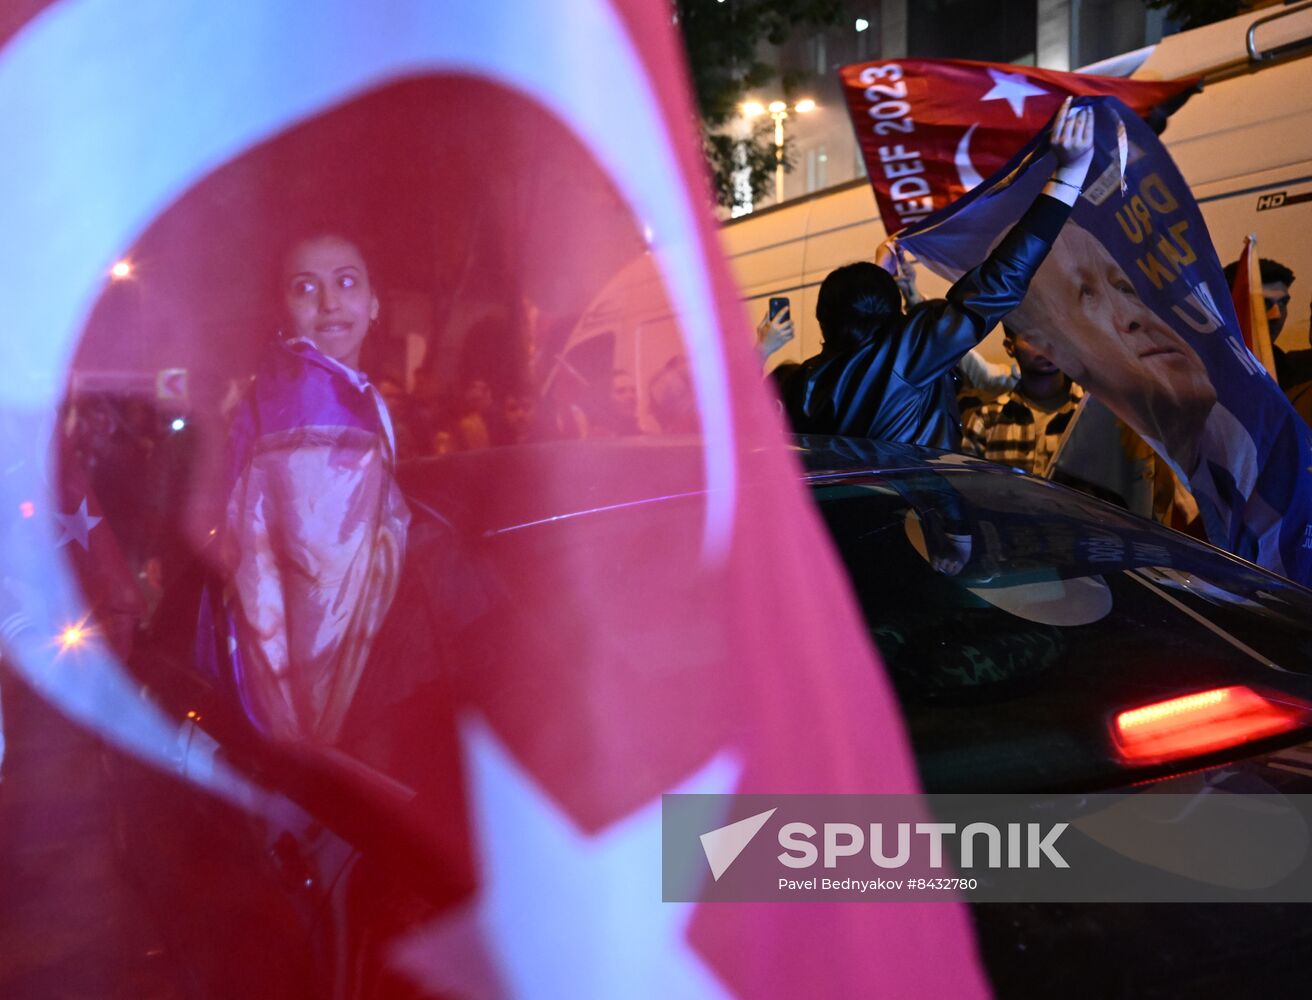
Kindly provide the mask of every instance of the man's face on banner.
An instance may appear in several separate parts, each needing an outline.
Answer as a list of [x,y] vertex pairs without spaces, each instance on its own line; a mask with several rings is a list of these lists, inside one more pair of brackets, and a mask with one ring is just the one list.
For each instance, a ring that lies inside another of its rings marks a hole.
[[1193,464],[1197,433],[1217,399],[1206,369],[1199,355],[1140,299],[1128,276],[1099,241],[1083,227],[1069,221],[1033,281],[1028,297],[1007,321],[1060,368],[1143,433],[1163,442],[1175,460],[1188,469]]

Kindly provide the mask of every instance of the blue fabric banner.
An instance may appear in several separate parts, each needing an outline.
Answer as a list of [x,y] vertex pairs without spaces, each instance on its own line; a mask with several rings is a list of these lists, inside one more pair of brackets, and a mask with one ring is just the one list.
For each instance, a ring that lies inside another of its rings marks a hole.
[[[1150,442],[1191,487],[1213,544],[1306,585],[1312,584],[1312,432],[1244,344],[1222,269],[1192,194],[1163,145],[1143,121],[1114,97],[1077,100],[1095,109],[1095,157],[1075,209],[1022,303],[1006,322]],[[899,234],[899,244],[935,272],[951,280],[980,262],[1038,195],[1056,165],[1045,128],[1003,169],[953,204]]]

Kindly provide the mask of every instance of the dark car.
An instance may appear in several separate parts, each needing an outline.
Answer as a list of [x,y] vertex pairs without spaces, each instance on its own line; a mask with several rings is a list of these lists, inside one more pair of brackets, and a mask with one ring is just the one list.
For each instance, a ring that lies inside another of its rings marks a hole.
[[[806,484],[828,528],[903,709],[924,786],[931,792],[1087,792],[1166,783],[1289,792],[1312,789],[1312,592],[1210,547],[1070,490],[989,463],[905,446],[813,438],[796,444]],[[406,752],[442,708],[457,636],[465,658],[507,643],[550,643],[549,621],[530,637],[479,628],[508,578],[546,551],[562,554],[608,545],[617,528],[651,535],[653,553],[695,550],[696,539],[667,537],[671,511],[704,501],[698,482],[670,483],[688,464],[680,444],[608,441],[502,448],[413,463],[400,475],[413,513],[410,566],[371,664],[387,681],[360,704],[353,752],[299,756],[263,743],[245,720],[231,691],[196,668],[194,621],[206,581],[204,553],[172,588],[139,641],[131,666],[147,696],[178,721],[177,775],[234,767],[267,793],[256,808],[184,790],[184,784],[104,747],[115,863],[142,898],[181,995],[391,996],[377,955],[396,929],[413,925],[469,889],[438,850],[450,833],[444,775],[460,769],[455,750],[419,761]],[[1301,983],[1312,924],[1300,907],[993,905],[973,907],[984,962],[1000,994],[1203,995]],[[569,470],[568,487],[546,494],[522,487],[510,470],[536,463]],[[618,462],[638,471],[618,492],[605,471]],[[615,587],[642,587],[641,574],[616,572]],[[1139,725],[1166,704],[1168,724]],[[473,495],[452,483],[486,483]]]
[[[1087,791],[1120,788],[1292,742],[1312,719],[1312,592],[1204,544],[1074,491],[992,464],[886,445],[820,439],[806,449],[807,483],[852,581],[870,631],[902,702],[925,786],[931,793]],[[1272,707],[1254,712],[1245,726],[1206,725],[1207,713],[1181,714],[1179,731],[1148,742],[1127,713],[1182,697],[1239,687]],[[962,560],[951,539],[963,539],[969,555]],[[935,568],[936,558],[960,564]],[[1279,785],[1283,771],[1266,776]]]
[[[871,634],[898,693],[924,785],[929,792],[1087,792],[1139,788],[1194,794],[1216,791],[1305,794],[1312,790],[1312,592],[1193,539],[1071,490],[996,465],[894,445],[824,439],[806,442],[807,482],[851,579]],[[983,904],[971,907],[989,977],[1001,996],[1251,996],[1300,988],[1312,932],[1312,908],[1298,905]],[[953,537],[970,539],[970,558],[936,571],[934,553],[953,557]]]

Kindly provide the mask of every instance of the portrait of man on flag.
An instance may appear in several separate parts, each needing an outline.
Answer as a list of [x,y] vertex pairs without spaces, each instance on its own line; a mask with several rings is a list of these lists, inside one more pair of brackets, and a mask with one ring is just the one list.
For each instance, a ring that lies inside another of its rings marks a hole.
[[[1204,222],[1184,180],[1150,127],[1116,98],[1085,98],[1096,110],[1095,159],[1073,214],[1031,284],[1027,297],[1007,322],[1152,445],[1194,492],[1210,540],[1218,546],[1305,584],[1312,578],[1312,552],[1307,539],[1312,500],[1312,442],[1308,430],[1243,341],[1227,285]],[[1022,212],[1048,174],[1047,135],[1040,133],[998,173],[944,210],[904,230],[898,244],[943,277],[955,278],[978,260]]]

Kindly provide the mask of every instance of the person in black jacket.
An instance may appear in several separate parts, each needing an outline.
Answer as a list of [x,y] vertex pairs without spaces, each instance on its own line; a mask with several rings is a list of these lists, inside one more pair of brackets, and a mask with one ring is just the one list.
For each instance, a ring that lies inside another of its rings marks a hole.
[[1093,153],[1093,114],[1090,108],[1072,109],[1068,100],[1053,123],[1051,139],[1058,166],[1036,201],[983,263],[962,276],[942,299],[924,301],[903,314],[897,283],[886,269],[866,261],[847,265],[828,274],[819,291],[816,314],[823,336],[822,351],[784,378],[780,390],[790,422],[798,433],[842,435],[904,442],[954,450],[960,446],[961,430],[951,372],[956,362],[1024,299],[1029,283],[1064,224],[1084,182]]

